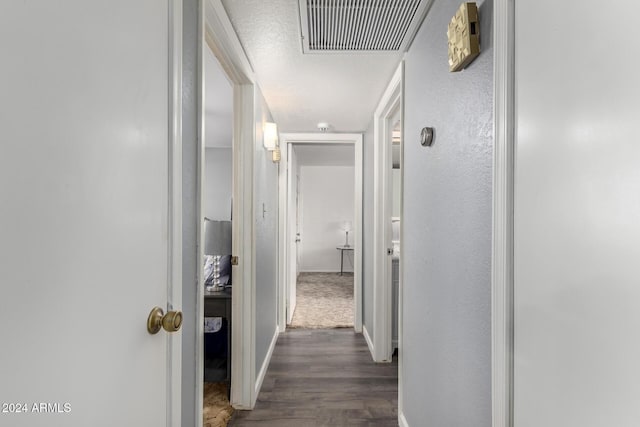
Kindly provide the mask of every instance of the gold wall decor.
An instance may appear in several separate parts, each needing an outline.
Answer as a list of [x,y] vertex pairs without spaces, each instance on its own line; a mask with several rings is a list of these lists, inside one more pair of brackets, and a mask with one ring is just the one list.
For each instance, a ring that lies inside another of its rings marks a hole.
[[448,40],[448,58],[449,68],[451,72],[460,71],[469,65],[480,53],[479,34],[479,23],[477,6],[475,2],[466,2],[461,5],[449,24],[447,32]]

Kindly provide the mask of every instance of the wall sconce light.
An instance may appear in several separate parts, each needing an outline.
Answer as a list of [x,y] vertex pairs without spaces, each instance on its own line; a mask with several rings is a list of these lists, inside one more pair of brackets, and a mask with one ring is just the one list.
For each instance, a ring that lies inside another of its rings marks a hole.
[[277,123],[265,122],[263,126],[263,144],[265,149],[271,151],[272,157],[272,161],[277,164],[280,161],[281,155],[279,147]]
[[263,126],[263,144],[265,149],[269,151],[275,151],[278,147],[278,136],[277,123],[265,122]]

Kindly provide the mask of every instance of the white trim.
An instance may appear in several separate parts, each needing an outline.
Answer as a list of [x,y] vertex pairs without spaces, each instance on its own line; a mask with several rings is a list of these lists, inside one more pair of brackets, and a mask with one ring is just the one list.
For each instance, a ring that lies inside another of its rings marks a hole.
[[373,340],[374,346],[373,359],[377,362],[390,362],[392,358],[392,292],[390,260],[387,250],[390,246],[390,222],[385,220],[391,217],[390,198],[390,170],[391,148],[390,144],[385,144],[386,136],[389,132],[389,119],[402,107],[403,75],[403,62],[396,70],[385,91],[374,114],[374,225],[373,248],[373,315],[374,333]]
[[222,4],[222,0],[206,0],[205,13],[205,40],[214,53],[220,64],[234,84],[253,84],[255,80],[254,72],[234,29]]
[[493,194],[492,255],[492,427],[509,427],[513,425],[513,288],[513,253],[514,231],[513,227],[514,187],[514,152],[515,148],[514,129],[515,90],[514,9],[514,0],[498,0],[494,5],[494,136]]
[[[403,346],[403,315],[404,305],[403,301],[404,295],[403,289],[405,266],[405,258],[400,256],[399,264],[398,303],[397,319],[398,325],[398,404],[399,422],[408,425],[403,413],[404,407],[404,364],[403,359],[404,353],[402,352]],[[404,253],[405,236],[404,233],[404,221],[401,220],[404,216],[404,208],[405,168],[402,166],[405,164],[404,153],[404,145],[405,143],[404,138],[401,142],[400,165],[401,163],[400,176],[401,181],[400,210],[400,254]],[[404,101],[401,107],[401,117],[405,118]],[[405,81],[403,77],[401,90],[403,95],[405,92]],[[404,135],[404,121],[402,127],[402,135]]]
[[260,370],[257,376],[255,385],[254,394],[254,401],[252,402],[252,406],[255,406],[255,402],[260,391],[270,363],[279,335],[277,324],[274,329],[274,333],[266,355]]
[[351,133],[284,133],[280,136],[281,152],[282,156],[279,174],[280,195],[279,202],[279,224],[283,225],[281,231],[283,244],[279,248],[279,255],[281,259],[281,272],[279,276],[279,285],[278,312],[279,330],[283,331],[286,326],[283,322],[286,318],[287,281],[291,279],[288,272],[289,262],[288,255],[290,251],[289,245],[291,241],[288,228],[284,225],[288,224],[288,206],[287,165],[288,159],[287,154],[289,144],[315,144],[319,143],[328,144],[353,144],[355,154],[354,169],[355,167],[354,198],[354,300],[354,330],[362,333],[362,273],[363,185],[363,134]]
[[[298,272],[303,273],[335,273],[339,274],[340,272],[339,270],[335,270],[331,269],[332,270],[320,269],[316,269],[302,270],[302,269]],[[343,270],[344,273],[354,273],[354,271],[351,271],[344,269]]]
[[399,427],[409,427],[409,425],[403,413],[401,412],[399,412],[398,419]]
[[372,340],[365,325],[363,325],[363,330],[362,332],[369,349],[372,355],[374,352],[374,348]]
[[288,275],[284,268],[288,268],[288,263],[284,260],[288,253],[285,237],[289,234],[286,231],[288,227],[288,223],[286,220],[286,216],[283,212],[288,204],[287,192],[281,190],[288,187],[287,171],[288,167],[288,160],[287,145],[281,147],[281,159],[278,168],[278,210],[279,208],[278,222],[278,304],[276,317],[277,321],[277,328],[279,332],[284,332],[288,323],[286,300],[281,304],[282,298],[286,298],[285,294],[288,290],[286,279]]
[[[169,175],[168,220],[171,227],[168,240],[168,269],[167,310],[181,310],[182,306],[182,6],[182,0],[168,1],[169,17],[168,27],[169,31],[169,100],[168,131],[169,135],[168,160]],[[182,389],[182,333],[169,334],[168,345],[168,364],[169,374],[167,378],[168,396],[167,409],[167,424],[171,426],[177,426],[181,425]]]
[[355,165],[355,183],[354,218],[354,245],[355,247],[353,259],[355,313],[354,314],[354,329],[356,333],[361,333],[363,329],[363,285],[362,279],[363,261],[363,206],[364,201],[363,188],[364,161],[363,150],[363,136],[361,133],[354,145],[355,157],[354,161]]
[[[198,36],[197,49],[197,96],[197,129],[196,180],[196,213],[198,218],[204,218],[203,197],[204,167],[204,155],[205,151],[204,142],[205,128],[204,113],[205,109],[204,102],[204,56],[205,42]],[[201,380],[204,376],[204,340],[197,337],[204,337],[204,322],[199,320],[204,318],[204,272],[202,268],[196,268],[196,277],[198,285],[196,289],[195,319],[195,331],[196,335],[195,344],[196,358],[195,371],[195,399],[194,406],[196,427],[203,427],[203,392],[204,384]],[[204,251],[204,226],[203,221],[198,221],[196,228],[197,247],[196,256],[198,260],[203,259]],[[198,35],[204,34],[204,5],[201,0],[198,5],[200,12],[198,16]]]
[[[278,304],[279,327],[281,332],[285,331],[287,325],[291,324],[297,302],[297,298],[292,298],[296,291],[298,273],[297,268],[297,258],[290,258],[295,254],[292,250],[295,244],[285,239],[291,239],[297,232],[302,223],[296,224],[295,218],[289,221],[289,214],[293,209],[295,197],[293,190],[294,175],[296,180],[296,189],[298,193],[297,169],[296,165],[292,165],[292,155],[293,149],[291,144],[283,144],[279,173],[279,206],[286,206],[279,209],[279,221],[282,225],[279,234],[282,244],[279,248],[281,268],[279,278],[279,290],[283,286],[284,305],[280,306],[280,298]],[[298,219],[302,220],[301,213],[297,211]],[[296,279],[290,279],[294,270]],[[298,199],[298,206],[303,203]],[[284,187],[287,191],[281,191]],[[298,192],[299,197],[303,196]],[[300,251],[300,246],[296,247]]]
[[233,178],[233,203],[234,227],[232,247],[233,253],[240,257],[239,266],[233,266],[234,285],[232,303],[232,355],[231,402],[234,407],[240,409],[251,409],[254,400],[255,364],[255,279],[253,190],[253,162],[255,127],[253,123],[255,94],[253,85],[234,86],[234,133],[233,156],[234,165]]
[[[254,112],[255,92],[254,73],[220,0],[205,0],[205,31],[204,38],[232,82],[234,95],[233,156],[233,217],[232,246],[234,255],[239,256],[239,266],[233,266],[234,288],[232,303],[232,323],[231,404],[238,409],[251,409],[256,396],[254,387],[256,375],[255,362],[255,259],[253,198],[255,123]],[[203,363],[201,354],[199,363]]]

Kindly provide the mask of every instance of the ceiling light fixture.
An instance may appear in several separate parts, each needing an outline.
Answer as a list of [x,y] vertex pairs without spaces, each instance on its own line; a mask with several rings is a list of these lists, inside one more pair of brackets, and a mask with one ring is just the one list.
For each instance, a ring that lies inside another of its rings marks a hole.
[[326,122],[320,122],[317,124],[317,128],[322,132],[326,132],[329,130],[330,126],[330,124]]

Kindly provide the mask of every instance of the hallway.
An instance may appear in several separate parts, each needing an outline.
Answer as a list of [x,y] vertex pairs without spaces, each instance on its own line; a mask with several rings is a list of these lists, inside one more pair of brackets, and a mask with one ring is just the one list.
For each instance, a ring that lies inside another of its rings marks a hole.
[[365,425],[374,426],[397,426],[397,358],[391,364],[377,364],[372,362],[370,352],[362,335],[354,333],[352,329],[315,330],[300,329],[290,330],[280,335],[254,411],[237,411],[228,426],[262,426],[295,427]]

